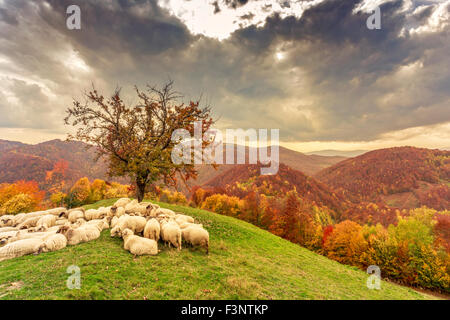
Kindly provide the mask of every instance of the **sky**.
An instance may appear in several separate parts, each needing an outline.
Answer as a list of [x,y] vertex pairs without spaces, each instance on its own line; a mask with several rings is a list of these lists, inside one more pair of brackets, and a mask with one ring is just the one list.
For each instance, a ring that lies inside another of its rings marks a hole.
[[[200,98],[212,107],[217,129],[257,128],[280,129],[280,144],[297,151],[308,152],[327,149],[346,150],[366,150],[405,145],[433,148],[450,148],[450,0],[435,1],[343,0],[158,0],[84,0],[0,0],[0,139],[36,143],[56,138],[64,139],[72,129],[64,125],[65,110],[72,105],[73,99],[82,100],[84,92],[94,86],[107,96],[119,86],[127,104],[137,103],[133,91],[133,86],[160,85],[170,78],[174,80],[176,89],[184,94],[186,100]],[[66,8],[74,3],[81,8],[81,30],[69,30],[66,26]],[[366,21],[377,5],[381,10],[381,29],[368,30]]]

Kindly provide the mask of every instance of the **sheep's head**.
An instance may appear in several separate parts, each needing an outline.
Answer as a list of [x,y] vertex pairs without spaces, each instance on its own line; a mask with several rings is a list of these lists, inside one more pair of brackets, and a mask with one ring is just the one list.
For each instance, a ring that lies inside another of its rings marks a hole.
[[114,215],[117,211],[118,207],[114,205],[113,205],[110,210]]
[[39,254],[43,252],[48,252],[48,249],[46,244],[44,243],[42,243],[39,247],[37,253],[38,254]]
[[111,237],[120,237],[121,235],[120,229],[116,226],[117,227],[112,228],[110,232]]
[[13,221],[11,220],[13,219],[7,218],[3,218],[1,221],[2,224],[6,226]]
[[63,225],[65,226],[61,226],[58,230],[57,233],[62,233],[60,234],[66,235],[67,233],[71,228],[69,226]]
[[133,231],[127,228],[128,229],[123,230],[122,233],[122,237],[124,237],[124,238],[134,234]]
[[59,218],[63,217],[67,217],[67,213],[68,212],[65,211],[61,212],[58,216]]
[[38,232],[45,232],[47,229],[47,227],[43,225],[41,226],[36,228],[35,231]]

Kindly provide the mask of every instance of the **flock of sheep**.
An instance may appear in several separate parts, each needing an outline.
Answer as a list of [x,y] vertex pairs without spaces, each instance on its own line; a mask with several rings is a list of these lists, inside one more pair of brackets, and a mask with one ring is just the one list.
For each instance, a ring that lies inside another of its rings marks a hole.
[[69,209],[63,208],[56,208],[43,211],[13,215],[5,215],[0,217],[0,261],[31,254],[54,251],[62,249],[68,245],[74,245],[99,238],[101,231],[110,228],[111,237],[122,237],[124,241],[124,248],[134,255],[158,255],[158,241],[162,240],[165,244],[181,250],[182,242],[194,246],[199,246],[205,248],[207,254],[209,247],[209,234],[201,224],[196,224],[192,217],[163,208],[149,202],[140,202],[126,198],[121,198],[112,206],[86,210],[82,208]]

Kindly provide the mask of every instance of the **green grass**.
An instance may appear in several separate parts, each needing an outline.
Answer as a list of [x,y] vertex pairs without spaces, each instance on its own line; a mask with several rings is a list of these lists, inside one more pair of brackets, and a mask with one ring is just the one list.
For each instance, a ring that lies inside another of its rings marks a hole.
[[[161,206],[184,212],[203,224],[210,234],[210,254],[206,255],[202,249],[185,248],[180,252],[160,245],[161,253],[156,256],[144,256],[133,259],[132,255],[123,249],[123,241],[118,238],[111,238],[108,229],[104,231],[99,239],[91,242],[69,247],[59,251],[32,256],[28,256],[0,262],[0,299],[426,299],[431,297],[404,287],[383,281],[380,290],[369,290],[366,286],[367,274],[355,268],[339,264],[271,234],[243,221],[201,210],[161,203]],[[81,270],[81,289],[68,290],[65,282],[69,276],[66,271],[69,265],[78,265]],[[87,207],[108,206],[115,200],[106,200]],[[18,284],[18,288],[8,289],[12,283]]]

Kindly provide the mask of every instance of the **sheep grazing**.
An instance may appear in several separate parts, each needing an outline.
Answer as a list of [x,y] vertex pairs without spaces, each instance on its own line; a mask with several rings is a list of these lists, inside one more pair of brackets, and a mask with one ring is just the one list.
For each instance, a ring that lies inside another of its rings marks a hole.
[[40,247],[38,252],[50,252],[60,250],[66,247],[67,245],[67,239],[64,235],[60,234],[53,234],[49,236],[48,236]]
[[176,215],[175,212],[169,209],[163,208],[157,208],[155,214],[157,215],[155,216],[166,215],[172,217],[174,217]]
[[112,216],[115,216],[119,218],[120,217],[124,215],[125,213],[125,209],[124,207],[120,207],[112,206],[110,210]]
[[139,204],[138,201],[139,200],[134,199],[124,206],[125,210],[126,214],[127,213],[132,210],[135,206]]
[[154,240],[141,237],[134,235],[132,230],[128,229],[123,230],[122,235],[124,242],[124,249],[135,255],[158,255],[158,249],[157,242]]
[[13,226],[14,218],[14,216],[12,215],[5,215],[0,217],[0,227],[9,227]]
[[170,246],[171,244],[179,250],[181,250],[181,230],[179,226],[173,221],[162,221],[161,226],[161,237],[164,242]]
[[13,221],[11,225],[12,226],[16,226],[23,222],[27,219],[27,214],[23,213],[22,213],[15,215],[12,219]]
[[49,228],[54,226],[57,220],[58,216],[56,215],[49,214],[41,217],[40,218],[37,222],[36,225],[36,231],[44,231],[48,229]]
[[160,239],[160,226],[159,222],[155,219],[150,219],[146,224],[144,229],[143,236],[146,238],[151,239],[157,241]]
[[57,233],[63,234],[67,239],[67,245],[75,245],[84,242],[88,242],[96,239],[100,237],[100,233],[99,229],[95,226],[92,225],[87,227],[83,226],[74,229],[68,226],[61,226]]
[[66,214],[67,210],[67,209],[63,207],[58,207],[60,208],[55,208],[47,210],[46,209],[46,214],[51,214],[60,217]]
[[203,224],[198,224],[186,222],[183,223],[179,225],[181,229],[184,229],[191,226],[195,226],[201,228],[203,228]]
[[188,223],[194,223],[194,219],[192,217],[185,215],[181,214],[177,214],[175,217],[175,221],[180,225],[187,222]]
[[93,220],[102,219],[108,215],[108,211],[110,210],[103,207],[96,210],[94,209],[90,209],[86,211],[84,215],[86,220],[88,221]]
[[4,232],[17,231],[19,230],[15,227],[1,227],[0,230],[0,234]]
[[85,213],[81,210],[73,210],[75,211],[70,211],[68,214],[68,219],[71,223],[75,223],[78,219],[83,218],[84,220],[84,215]]
[[149,204],[146,205],[145,216],[148,217],[154,218],[157,217],[157,213],[156,215],[157,209],[161,208],[158,205],[149,203]]
[[69,220],[68,220],[64,218],[60,218],[55,222],[55,226],[60,226],[68,224],[70,224]]
[[114,203],[113,207],[117,207],[116,208],[120,207],[124,207],[129,203],[131,202],[131,199],[127,198],[121,198],[119,199]]
[[92,225],[98,225],[102,228],[101,229],[100,231],[102,231],[109,228],[108,216],[103,219],[97,219],[89,221],[85,224]]
[[17,226],[19,227],[17,228],[22,229],[27,229],[36,227],[37,222],[40,220],[41,216],[37,215],[38,216],[35,216],[28,218]]
[[111,235],[112,237],[117,236],[121,236],[121,232],[126,229],[130,229],[135,233],[142,233],[144,229],[147,222],[145,218],[137,216],[130,216],[126,215],[121,217],[118,221],[116,225],[112,230],[111,228]]
[[26,239],[17,241],[6,245],[0,248],[0,261],[2,261],[22,256],[39,252],[40,247],[43,243],[43,240],[38,238],[32,238],[30,239]]
[[116,216],[115,216],[111,219],[110,226],[112,228],[114,228],[116,225],[119,218]]
[[206,254],[210,253],[209,252],[209,234],[205,229],[195,226],[192,226],[182,229],[182,236],[185,241],[193,246],[200,246],[205,248],[206,250]]
[[0,245],[2,245],[8,243],[10,239],[15,237],[19,232],[20,231],[7,231],[9,232],[4,232],[0,233]]

